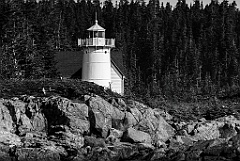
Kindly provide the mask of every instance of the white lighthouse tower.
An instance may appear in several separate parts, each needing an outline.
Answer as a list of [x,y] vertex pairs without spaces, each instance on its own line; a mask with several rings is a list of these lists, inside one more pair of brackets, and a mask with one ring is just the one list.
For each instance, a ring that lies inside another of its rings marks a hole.
[[87,29],[89,33],[89,37],[85,39],[78,39],[78,45],[83,48],[83,54],[82,75],[82,80],[85,81],[93,82],[101,86],[111,88],[111,64],[110,49],[114,47],[115,47],[115,39],[106,39],[105,36],[105,29],[101,27],[98,23],[97,18],[94,25],[88,29]]

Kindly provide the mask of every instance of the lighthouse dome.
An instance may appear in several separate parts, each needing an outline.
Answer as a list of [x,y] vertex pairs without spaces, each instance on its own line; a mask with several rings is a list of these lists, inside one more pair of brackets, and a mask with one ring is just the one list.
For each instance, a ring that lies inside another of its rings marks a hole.
[[98,20],[95,20],[95,24],[91,27],[88,29],[86,30],[91,31],[105,31],[105,29],[98,24]]

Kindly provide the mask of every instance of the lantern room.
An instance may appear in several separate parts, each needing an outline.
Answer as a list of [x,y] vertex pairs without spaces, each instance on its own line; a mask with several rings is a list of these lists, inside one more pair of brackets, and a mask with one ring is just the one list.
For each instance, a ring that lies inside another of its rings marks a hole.
[[105,29],[98,25],[98,20],[95,20],[95,24],[91,27],[88,29],[87,29],[89,32],[89,37],[92,38],[105,38]]
[[97,20],[95,20],[95,24],[91,27],[88,30],[87,28],[88,34],[88,38],[84,39],[78,39],[78,45],[82,47],[91,46],[104,46],[115,47],[115,39],[106,39],[105,36],[105,29],[99,25]]

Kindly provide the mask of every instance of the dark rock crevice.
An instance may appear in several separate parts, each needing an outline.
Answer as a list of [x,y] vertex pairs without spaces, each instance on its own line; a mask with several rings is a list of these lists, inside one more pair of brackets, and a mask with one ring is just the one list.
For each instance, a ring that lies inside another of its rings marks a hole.
[[17,122],[16,112],[14,106],[9,102],[5,102],[2,104],[6,106],[8,110],[10,115],[13,122],[13,125],[12,126],[16,128],[14,129],[15,131],[17,128],[16,129]]
[[[56,103],[52,104],[48,103],[48,104],[46,103],[41,106],[42,112],[44,115],[47,121],[47,126],[48,132],[47,130],[48,135],[52,135],[56,133],[56,132],[63,131],[64,129],[64,125],[69,126],[69,120],[64,114],[58,107]],[[63,126],[58,126],[61,125]]]

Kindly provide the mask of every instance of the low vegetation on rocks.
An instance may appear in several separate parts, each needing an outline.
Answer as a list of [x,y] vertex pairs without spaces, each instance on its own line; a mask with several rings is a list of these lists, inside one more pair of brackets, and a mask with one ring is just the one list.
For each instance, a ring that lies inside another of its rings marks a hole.
[[[99,95],[104,97],[111,96],[119,96],[118,94],[113,92],[110,90],[105,90],[104,88],[93,83],[88,82],[84,82],[80,80],[76,79],[21,79],[23,80],[15,79],[7,79],[5,80],[0,80],[0,97],[3,98],[8,98],[15,97],[23,95],[40,96],[47,96],[56,95],[64,97],[71,99],[75,99],[80,97],[86,94],[94,94]],[[43,89],[44,87],[45,93],[44,95]]]

